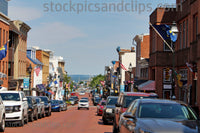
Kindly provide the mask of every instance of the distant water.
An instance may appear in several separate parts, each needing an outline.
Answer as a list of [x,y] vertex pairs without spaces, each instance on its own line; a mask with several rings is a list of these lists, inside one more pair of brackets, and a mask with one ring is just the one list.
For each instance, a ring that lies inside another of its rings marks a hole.
[[72,81],[79,82],[80,81],[82,81],[85,80],[83,81],[88,80],[94,76],[92,75],[68,75],[71,77]]

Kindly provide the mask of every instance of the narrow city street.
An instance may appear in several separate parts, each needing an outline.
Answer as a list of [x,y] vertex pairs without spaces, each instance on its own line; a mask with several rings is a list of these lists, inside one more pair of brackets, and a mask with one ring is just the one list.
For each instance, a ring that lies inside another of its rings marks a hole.
[[[91,99],[90,101],[90,105],[91,105],[89,110],[83,109],[77,110],[77,105],[73,106],[69,106],[67,111],[57,112],[53,112],[51,116],[50,117],[46,117],[33,122],[30,122],[23,127],[7,127],[5,131],[5,133],[49,133],[47,132],[56,133],[112,133],[112,124],[104,125],[103,124],[101,117],[96,115],[96,106],[93,106]],[[88,94],[85,94],[85,96],[79,96],[79,98],[89,96]]]

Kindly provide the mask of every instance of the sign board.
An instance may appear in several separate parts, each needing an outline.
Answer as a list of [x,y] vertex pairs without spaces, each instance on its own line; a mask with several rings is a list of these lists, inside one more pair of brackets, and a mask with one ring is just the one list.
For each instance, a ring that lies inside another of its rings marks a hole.
[[163,89],[172,89],[172,85],[168,85],[164,84]]
[[23,81],[23,90],[29,90],[29,78],[24,78]]

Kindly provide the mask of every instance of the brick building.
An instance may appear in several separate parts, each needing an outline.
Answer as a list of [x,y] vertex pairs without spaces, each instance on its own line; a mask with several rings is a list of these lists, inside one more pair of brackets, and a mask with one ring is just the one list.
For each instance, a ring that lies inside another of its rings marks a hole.
[[17,21],[10,21],[10,31],[9,40],[10,38],[9,47],[9,63],[8,65],[9,85],[8,89],[11,90],[19,90],[19,88],[22,88],[23,84],[23,80],[26,76],[27,78],[26,71],[26,55],[27,43],[27,39],[28,33],[31,28],[25,23],[19,20],[15,20]]
[[[0,12],[0,47],[2,47],[9,39],[9,18]],[[0,77],[3,77],[1,76],[6,75],[6,77],[2,78],[0,78],[1,82],[0,81],[1,86],[8,88],[8,63],[9,55],[9,51],[8,49],[7,51],[7,56],[3,59],[0,61]],[[7,44],[7,50],[8,48],[8,46]]]
[[[200,107],[200,89],[199,91],[200,85],[200,45],[200,20],[199,22],[200,15],[199,10],[200,12],[200,0],[177,0],[177,5],[178,5],[176,9],[170,8],[172,9],[157,8],[150,16],[150,22],[153,24],[162,24],[164,23],[170,25],[174,20],[177,23],[179,31],[178,35],[178,39],[175,44],[175,68],[176,72],[182,75],[181,78],[183,85],[181,86],[177,84],[177,80],[175,80],[175,91],[176,99],[184,101],[188,103],[198,111]],[[159,36],[155,32],[150,26],[150,65],[149,63],[150,69],[150,79],[155,80],[156,82],[156,91],[161,98],[170,98],[172,91],[171,74],[168,78],[166,75],[168,68],[172,69],[172,53],[166,46]]]
[[43,63],[42,78],[42,84],[47,85],[48,84],[49,72],[49,53],[44,51],[44,50],[39,49],[37,50],[36,51],[36,58],[42,63]]

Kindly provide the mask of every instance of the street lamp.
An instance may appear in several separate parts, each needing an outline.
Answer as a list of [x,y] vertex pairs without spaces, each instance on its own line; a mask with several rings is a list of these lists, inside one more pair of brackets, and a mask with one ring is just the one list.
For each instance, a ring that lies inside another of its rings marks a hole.
[[130,62],[129,67],[128,69],[130,74],[129,73],[130,78],[129,82],[130,86],[130,91],[132,91],[131,88],[131,78],[132,68],[132,64]]
[[[173,60],[172,64],[173,63],[172,78],[172,92],[171,99],[175,100],[176,99],[175,92],[175,42],[171,41],[172,42],[172,46],[173,52],[172,51],[173,56],[172,54],[172,62]],[[172,33],[176,34],[178,37],[178,32],[179,32],[175,21],[173,21],[171,28]]]
[[29,76],[29,94],[31,97],[31,76],[32,68],[31,63],[28,68]]

